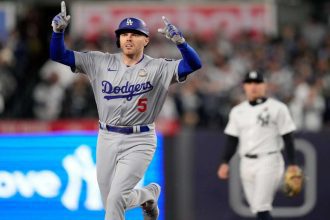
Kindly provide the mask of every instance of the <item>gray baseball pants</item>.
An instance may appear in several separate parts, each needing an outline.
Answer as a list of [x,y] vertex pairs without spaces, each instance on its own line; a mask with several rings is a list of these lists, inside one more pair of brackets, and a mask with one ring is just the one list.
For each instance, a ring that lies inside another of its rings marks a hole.
[[134,189],[137,183],[143,178],[144,174],[152,159],[156,148],[156,142],[157,140],[154,128],[151,128],[151,130],[147,132],[128,134],[115,133],[100,129],[98,134],[96,162],[97,166],[97,179],[101,194],[103,205],[105,209],[105,220],[125,220],[125,210],[139,206],[149,200],[154,199],[152,194],[146,188]]

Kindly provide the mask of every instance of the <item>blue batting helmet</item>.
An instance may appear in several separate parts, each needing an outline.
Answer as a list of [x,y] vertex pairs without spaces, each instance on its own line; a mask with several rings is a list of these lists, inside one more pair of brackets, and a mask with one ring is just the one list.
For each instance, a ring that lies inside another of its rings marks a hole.
[[115,30],[116,37],[117,39],[116,43],[118,47],[120,47],[119,38],[120,34],[124,32],[130,31],[137,32],[144,35],[148,37],[149,35],[149,31],[144,21],[140,19],[131,17],[127,18],[126,18],[120,22],[119,26],[117,30]]

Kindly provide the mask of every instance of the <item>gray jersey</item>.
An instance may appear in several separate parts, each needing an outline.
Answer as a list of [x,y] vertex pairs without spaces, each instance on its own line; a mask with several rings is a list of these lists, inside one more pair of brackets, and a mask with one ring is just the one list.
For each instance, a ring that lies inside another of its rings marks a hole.
[[288,108],[282,103],[269,97],[264,103],[252,106],[246,101],[234,107],[231,112],[229,117],[229,121],[225,129],[225,133],[232,136],[239,137],[239,155],[252,154],[257,154],[281,150],[283,147],[282,135],[286,134],[295,130],[295,126],[289,112]]
[[78,52],[74,51],[75,59],[76,71],[87,74],[92,86],[97,106],[100,121],[108,124],[122,126],[127,126],[149,124],[153,123],[160,111],[164,103],[169,86],[173,80],[178,81],[178,66],[180,60],[156,59],[146,55],[144,55],[143,59],[137,64],[128,68],[122,61],[121,53],[112,54],[99,52]]

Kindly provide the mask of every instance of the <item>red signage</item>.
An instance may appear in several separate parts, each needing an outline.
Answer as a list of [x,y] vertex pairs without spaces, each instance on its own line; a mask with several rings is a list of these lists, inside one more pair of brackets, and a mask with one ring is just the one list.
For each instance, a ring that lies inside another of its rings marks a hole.
[[[38,132],[61,131],[97,131],[99,128],[99,124],[97,119],[72,119],[74,120],[66,119],[49,121],[31,120],[0,120],[0,133],[33,133]],[[156,130],[166,136],[175,135],[180,129],[179,123],[177,120],[173,120],[157,119],[155,125],[156,123]]]
[[101,32],[105,32],[112,33],[117,27],[121,20],[127,17],[137,17],[143,19],[147,24],[151,32],[156,32],[158,28],[162,28],[164,25],[161,17],[166,16],[169,20],[183,31],[187,33],[191,32],[199,34],[208,34],[216,33],[220,31],[230,36],[242,30],[248,30],[256,32],[276,33],[276,20],[275,5],[268,3],[232,3],[196,5],[174,5],[162,4],[152,5],[143,3],[139,4],[114,4],[106,3],[93,3],[93,5],[85,3],[73,3],[70,13],[72,16],[71,30],[74,35],[82,34],[89,35],[95,35]]

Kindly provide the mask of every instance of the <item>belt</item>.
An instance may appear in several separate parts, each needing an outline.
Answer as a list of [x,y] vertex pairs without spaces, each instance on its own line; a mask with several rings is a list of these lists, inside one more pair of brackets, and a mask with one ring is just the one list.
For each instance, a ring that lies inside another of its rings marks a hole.
[[270,152],[258,154],[245,154],[244,156],[251,159],[256,159],[262,156],[274,154],[279,152],[277,151],[272,151]]
[[109,131],[110,132],[114,132],[118,133],[127,134],[137,133],[150,131],[150,130],[149,126],[145,125],[127,126],[114,126],[110,125],[100,122],[99,121],[99,125],[100,129]]

